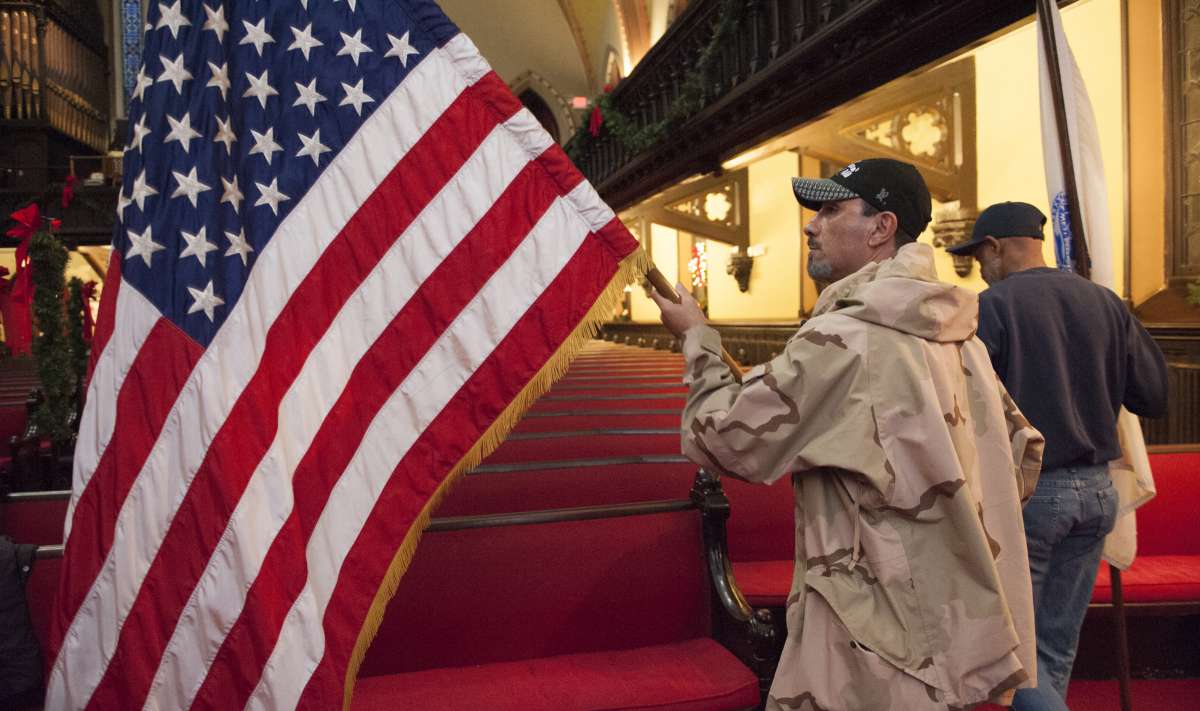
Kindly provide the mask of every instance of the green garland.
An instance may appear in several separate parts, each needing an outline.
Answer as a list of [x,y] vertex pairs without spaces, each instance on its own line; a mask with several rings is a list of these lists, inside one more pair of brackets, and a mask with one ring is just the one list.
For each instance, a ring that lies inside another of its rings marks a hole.
[[1200,278],[1198,278],[1187,285],[1188,290],[1187,301],[1194,306],[1200,307]]
[[[719,17],[710,42],[701,52],[694,67],[686,73],[677,99],[670,107],[665,117],[655,122],[639,127],[636,119],[621,111],[610,93],[604,93],[590,103],[585,114],[585,125],[580,128],[566,146],[567,155],[576,162],[590,151],[592,144],[606,134],[614,137],[630,154],[637,154],[657,144],[669,130],[680,124],[703,108],[711,71],[725,43],[733,34],[740,22],[744,3],[733,0],[725,0],[722,4]],[[600,135],[593,137],[586,122],[598,105],[603,119]]]
[[68,444],[72,436],[70,422],[74,407],[74,398],[76,383],[71,350],[64,325],[64,309],[63,298],[68,251],[62,242],[46,231],[33,234],[30,246],[32,277],[34,289],[32,309],[36,333],[33,340],[32,349],[44,396],[32,417],[39,433],[57,445]]
[[84,338],[84,328],[83,309],[88,307],[83,298],[83,281],[77,277],[72,277],[68,283],[68,298],[66,306],[67,324],[67,329],[74,375],[77,384],[82,383],[86,375],[89,356],[89,347]]

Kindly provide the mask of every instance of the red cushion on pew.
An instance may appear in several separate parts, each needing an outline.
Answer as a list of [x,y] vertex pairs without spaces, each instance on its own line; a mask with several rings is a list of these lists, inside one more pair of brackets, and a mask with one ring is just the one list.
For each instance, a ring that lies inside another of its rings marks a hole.
[[[1200,555],[1139,555],[1132,566],[1121,574],[1122,587],[1125,603],[1166,602],[1183,602],[1200,601]],[[1092,603],[1111,603],[1113,598],[1108,564],[1101,563],[1092,599]]]
[[350,707],[355,711],[389,711],[393,709],[452,710],[469,708],[496,711],[566,711],[667,708],[684,711],[713,711],[750,708],[758,704],[759,696],[756,677],[724,648],[708,638],[615,652],[587,653],[465,667],[435,669],[404,674],[359,678]]
[[1137,510],[1138,555],[1178,555],[1185,554],[1200,555],[1200,521],[1196,513],[1200,508],[1200,451],[1195,452],[1153,453],[1149,458],[1159,495]]
[[787,560],[747,561],[733,563],[734,578],[750,605],[756,607],[784,607],[790,590],[794,564],[792,560]]
[[27,500],[17,501],[0,499],[0,535],[7,535],[17,542],[44,545],[63,543],[64,522],[69,499],[65,497],[43,500]]
[[785,476],[770,486],[749,483],[726,477],[721,480],[731,504],[731,514],[727,525],[729,554],[734,561],[757,561],[792,560],[794,553],[794,499],[790,477]]

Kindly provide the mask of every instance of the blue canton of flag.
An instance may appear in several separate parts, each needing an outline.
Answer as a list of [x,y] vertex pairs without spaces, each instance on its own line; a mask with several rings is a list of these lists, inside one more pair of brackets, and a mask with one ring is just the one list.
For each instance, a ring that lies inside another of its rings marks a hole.
[[123,255],[123,276],[167,317],[203,346],[208,344],[239,297],[256,258],[293,207],[377,106],[433,47],[458,32],[443,16],[433,32],[413,33],[414,18],[397,3],[348,0],[162,3],[150,9],[143,63],[133,88],[129,117],[132,133],[124,155],[124,184],[118,204],[119,223],[113,246]]

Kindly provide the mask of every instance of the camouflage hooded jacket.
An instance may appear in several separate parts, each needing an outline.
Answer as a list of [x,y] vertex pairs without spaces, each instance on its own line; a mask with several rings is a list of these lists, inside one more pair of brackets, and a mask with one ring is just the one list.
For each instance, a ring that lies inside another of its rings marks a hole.
[[707,326],[690,329],[684,339],[689,395],[683,419],[683,449],[696,463],[722,474],[765,484],[792,473],[796,508],[795,566],[787,612],[789,634],[766,708],[845,709],[940,709],[968,707],[987,700],[1008,701],[1014,688],[1034,683],[1035,665],[1032,599],[1020,504],[1036,487],[1043,442],[1004,391],[975,332],[978,301],[973,293],[937,280],[931,247],[916,244],[903,247],[893,259],[869,265],[825,289],[812,315],[774,360],[749,370],[739,386],[721,361],[719,335]]

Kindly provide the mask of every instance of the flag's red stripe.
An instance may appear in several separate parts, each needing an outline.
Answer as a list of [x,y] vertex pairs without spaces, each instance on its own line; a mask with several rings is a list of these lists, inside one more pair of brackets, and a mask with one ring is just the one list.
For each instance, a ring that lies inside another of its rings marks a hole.
[[418,439],[393,473],[340,570],[338,581],[324,616],[325,655],[308,684],[297,708],[328,709],[340,704],[349,657],[367,613],[399,542],[404,538],[429,497],[450,470],[546,362],[580,322],[617,270],[617,263],[599,238],[590,235],[557,277]]
[[348,465],[369,425],[378,411],[442,333],[508,257],[559,194],[535,162],[523,170],[474,229],[430,275],[360,361],[341,396],[324,423],[294,475],[295,508],[278,535],[248,596],[240,618],[230,631],[194,703],[193,708],[242,708],[258,681],[258,672],[270,656],[284,619],[306,582],[305,548],[334,484]]
[[253,471],[276,435],[279,402],[298,374],[306,358],[349,297],[404,230],[470,156],[492,129],[507,117],[475,110],[475,94],[482,87],[502,82],[491,73],[463,92],[394,168],[317,261],[270,328],[259,367],[214,438],[146,576],[122,629],[115,652],[88,707],[102,709],[142,705],[178,616],[205,567]]
[[49,660],[55,658],[71,621],[85,598],[111,547],[116,519],[137,474],[144,464],[173,404],[202,352],[202,348],[170,321],[160,318],[151,329],[134,359],[118,393],[112,436],[73,511],[71,534],[66,543],[58,595],[49,644]]
[[113,250],[110,259],[102,291],[91,347],[85,388],[89,384],[96,364],[108,343],[114,328],[116,304],[122,282],[121,275],[121,257],[119,251]]

